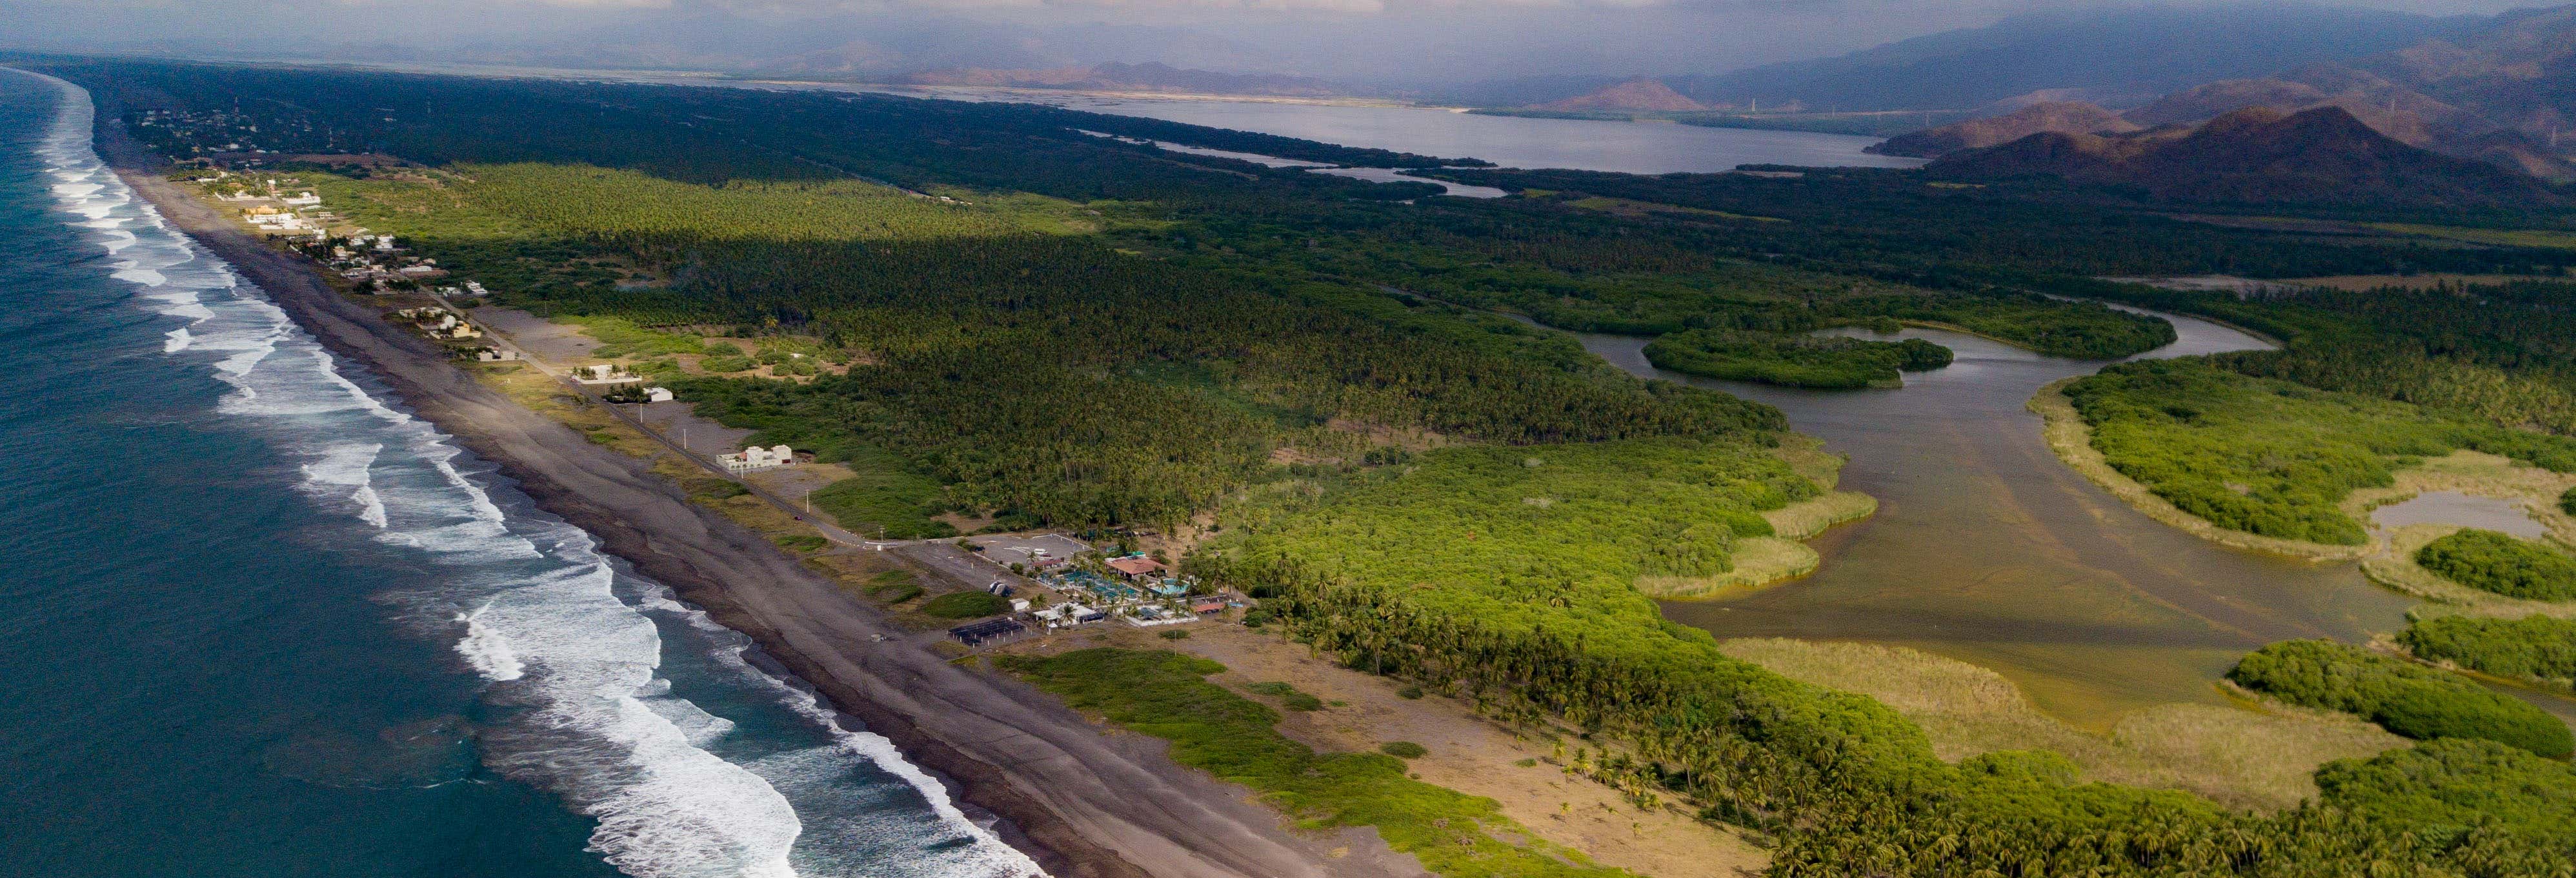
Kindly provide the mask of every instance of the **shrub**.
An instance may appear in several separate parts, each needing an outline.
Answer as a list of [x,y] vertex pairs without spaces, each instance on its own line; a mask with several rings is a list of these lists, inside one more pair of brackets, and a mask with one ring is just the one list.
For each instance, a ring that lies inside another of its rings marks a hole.
[[930,600],[920,608],[923,613],[936,617],[948,619],[967,619],[994,615],[1009,610],[1009,603],[1001,597],[980,591],[969,591],[944,594]]
[[758,365],[749,358],[737,355],[707,357],[700,362],[701,369],[710,373],[731,373],[749,371]]
[[1247,688],[1254,693],[1280,698],[1284,707],[1297,711],[1313,711],[1322,709],[1324,705],[1320,698],[1296,689],[1292,684],[1284,682],[1264,682],[1254,684]]
[[1413,759],[1422,757],[1428,754],[1427,748],[1417,743],[1406,741],[1396,741],[1381,745],[1380,750],[1388,755],[1406,759]]
[[2512,597],[2536,600],[2564,600],[2576,597],[2576,558],[2543,545],[2491,530],[2464,529],[2427,543],[2415,555],[2416,562],[2432,573],[2462,585]]
[[776,543],[785,548],[795,551],[806,552],[819,551],[829,546],[829,540],[819,535],[801,534],[775,538]]
[[2295,704],[2354,713],[2402,736],[2424,740],[2443,738],[2481,738],[2518,746],[2544,756],[2563,757],[2576,750],[2576,739],[2565,724],[2531,704],[2485,689],[2459,676],[2325,640],[2295,640],[2272,644],[2245,657],[2227,676],[2235,682]]
[[[2435,741],[2365,759],[2340,760],[2321,767],[2314,775],[2323,803],[2371,818],[2396,820],[2413,827],[2417,834],[2445,845],[2478,827],[2547,839],[2531,847],[2562,852],[2576,848],[2576,768],[2490,741],[2451,739]],[[2498,868],[2488,874],[2545,874]]]
[[866,590],[870,596],[889,604],[897,604],[920,596],[923,592],[912,571],[898,569],[879,573],[870,579]]
[[1644,348],[1649,361],[1660,367],[1702,376],[1796,386],[1843,389],[1901,385],[1900,372],[1939,368],[1950,364],[1953,354],[1949,349],[1920,339],[1886,342],[1835,336],[1814,336],[1731,329],[1696,329],[1661,336]]
[[1186,639],[1190,637],[1190,634],[1187,630],[1176,629],[1159,632],[1158,636],[1167,640],[1175,640]]
[[2519,620],[2454,616],[2417,621],[2399,634],[2399,641],[2420,656],[2454,662],[2464,667],[2493,675],[2553,681],[2565,686],[2576,680],[2576,621],[2535,614]]
[[1407,685],[1398,689],[1396,693],[1399,697],[1410,700],[1424,697],[1424,690],[1419,685]]

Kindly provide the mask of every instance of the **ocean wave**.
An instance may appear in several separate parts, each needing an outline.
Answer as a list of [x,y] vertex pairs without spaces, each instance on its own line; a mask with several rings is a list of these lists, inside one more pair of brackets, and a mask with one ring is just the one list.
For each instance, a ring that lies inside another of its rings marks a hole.
[[483,736],[485,760],[497,771],[553,793],[598,822],[589,847],[623,871],[644,878],[709,875],[790,876],[788,856],[802,827],[790,803],[762,778],[700,747],[729,731],[723,719],[674,703],[656,677],[663,647],[653,622],[613,593],[614,571],[586,533],[529,509],[514,517],[455,462],[463,452],[430,425],[389,406],[338,369],[334,359],[262,295],[173,229],[99,162],[87,143],[93,113],[84,91],[54,79],[64,98],[53,128],[38,147],[58,206],[93,245],[112,254],[111,274],[131,285],[140,307],[188,322],[165,337],[164,352],[205,362],[212,376],[230,387],[215,409],[272,434],[283,453],[299,458],[304,490],[370,526],[384,545],[410,548],[447,570],[436,587],[387,596],[431,636],[451,638],[460,665],[487,680],[486,699],[517,709]]
[[[382,401],[232,268],[175,230],[100,163],[88,143],[93,111],[84,91],[54,79],[64,98],[53,128],[37,148],[58,206],[110,260],[110,274],[130,284],[138,307],[185,322],[164,335],[163,353],[205,363],[211,376],[229,387],[214,409],[273,434],[282,453],[296,459],[304,492],[369,526],[377,543],[414,553],[445,571],[435,587],[384,595],[426,637],[449,639],[460,666],[486,681],[485,699],[513,710],[480,737],[484,762],[498,772],[555,794],[597,823],[589,849],[634,876],[788,876],[804,825],[780,786],[811,789],[838,783],[853,758],[899,779],[920,796],[936,829],[897,819],[915,835],[875,840],[880,857],[905,857],[894,871],[971,878],[1043,875],[1033,862],[961,811],[937,780],[907,761],[883,736],[849,728],[799,681],[771,676],[742,659],[750,641],[649,587],[633,606],[619,592],[620,575],[590,536],[511,493],[506,502],[486,487],[495,475],[431,425]],[[675,695],[659,673],[665,645],[647,610],[721,636],[711,656],[752,689],[826,733],[831,746],[771,753],[740,766],[708,752],[738,732],[733,723]],[[889,871],[883,860],[828,866],[872,873]],[[839,814],[835,832],[865,821],[865,814]]]

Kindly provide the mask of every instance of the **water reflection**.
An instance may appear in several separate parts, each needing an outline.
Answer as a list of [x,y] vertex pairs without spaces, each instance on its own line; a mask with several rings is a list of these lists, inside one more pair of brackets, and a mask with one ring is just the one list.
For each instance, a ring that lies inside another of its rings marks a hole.
[[2528,539],[2540,539],[2546,535],[2545,525],[2531,517],[2529,511],[2513,501],[2449,491],[2427,491],[2405,501],[2380,507],[2371,513],[2371,523],[2378,529],[2391,530],[2413,524],[2448,524],[2497,531]]
[[[1903,644],[1992,668],[2020,684],[2042,708],[2081,726],[2105,730],[2129,710],[2166,702],[2225,703],[2214,683],[2241,653],[2271,641],[2305,636],[2356,640],[2401,627],[2410,599],[2372,586],[2349,564],[2317,565],[2217,546],[2151,520],[2089,483],[2059,461],[2041,440],[2041,421],[2024,406],[2035,390],[2054,380],[2094,372],[2102,363],[2051,358],[1974,336],[1911,328],[1899,335],[1949,345],[1959,356],[1949,368],[1909,375],[1902,390],[1815,391],[1700,379],[1655,369],[1643,357],[1643,338],[1582,334],[1585,347],[1630,372],[1710,387],[1779,406],[1796,429],[1851,457],[1842,486],[1878,497],[1878,516],[1825,534],[1815,543],[1826,562],[1813,577],[1733,601],[1666,604],[1668,616],[1724,636],[1774,636]],[[2266,347],[2262,341],[2213,323],[2176,317],[2179,341],[2146,356],[2164,357]]]

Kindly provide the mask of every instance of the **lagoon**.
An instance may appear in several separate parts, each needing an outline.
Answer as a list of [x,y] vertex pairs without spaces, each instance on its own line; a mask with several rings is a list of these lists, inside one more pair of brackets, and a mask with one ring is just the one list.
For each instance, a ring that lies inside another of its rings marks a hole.
[[[1481,158],[1507,168],[1555,168],[1652,174],[1726,171],[1748,163],[1824,167],[1906,168],[1922,165],[1921,159],[1873,155],[1861,151],[1880,138],[1820,133],[1701,127],[1675,124],[1476,115],[1437,108],[1248,101],[1107,99],[1071,97],[1044,101],[1073,108],[1436,156]],[[1014,99],[1038,100],[1023,93]]]

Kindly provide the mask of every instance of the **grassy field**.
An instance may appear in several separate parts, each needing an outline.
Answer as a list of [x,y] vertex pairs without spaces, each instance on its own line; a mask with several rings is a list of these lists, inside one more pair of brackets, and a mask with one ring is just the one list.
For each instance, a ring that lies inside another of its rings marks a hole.
[[1491,800],[1475,798],[1408,778],[1402,758],[1377,752],[1321,753],[1277,733],[1278,713],[1204,679],[1226,670],[1220,663],[1171,653],[1099,648],[1042,658],[1005,656],[998,665],[1065,699],[1071,707],[1172,743],[1173,758],[1222,779],[1250,787],[1312,829],[1372,827],[1394,850],[1416,856],[1427,870],[1447,877],[1609,878],[1630,873],[1593,865],[1581,853],[1545,842],[1501,813]]
[[[1784,457],[1754,443],[1646,439],[1642,441],[1517,448],[1446,448],[1418,453],[1412,464],[1332,483],[1253,492],[1220,513],[1229,535],[1210,542],[1206,551],[1220,555],[1252,555],[1310,564],[1364,563],[1372,574],[1416,582],[1496,575],[1545,595],[1578,588],[1642,589],[1660,596],[1703,595],[1743,583],[1748,575],[1794,575],[1814,566],[1813,550],[1779,538],[1767,514],[1833,496]],[[1862,512],[1875,505],[1847,496],[1795,515],[1803,525]]]
[[2231,806],[2270,809],[2290,807],[2317,794],[2311,774],[2323,763],[2405,747],[2408,741],[2351,716],[2251,701],[2239,707],[2193,704],[2164,705],[2124,717],[2107,737],[2079,730],[2038,710],[2017,687],[1990,669],[1904,647],[1762,638],[1723,641],[1722,651],[1797,680],[1874,697],[1925,729],[1940,757],[1955,760],[1997,751],[2044,749],[2072,759],[2086,780],[2192,791]]
[[2492,229],[2401,223],[2369,223],[2371,227],[2395,233],[2501,246],[2565,249],[2576,249],[2576,232],[2533,229]]

